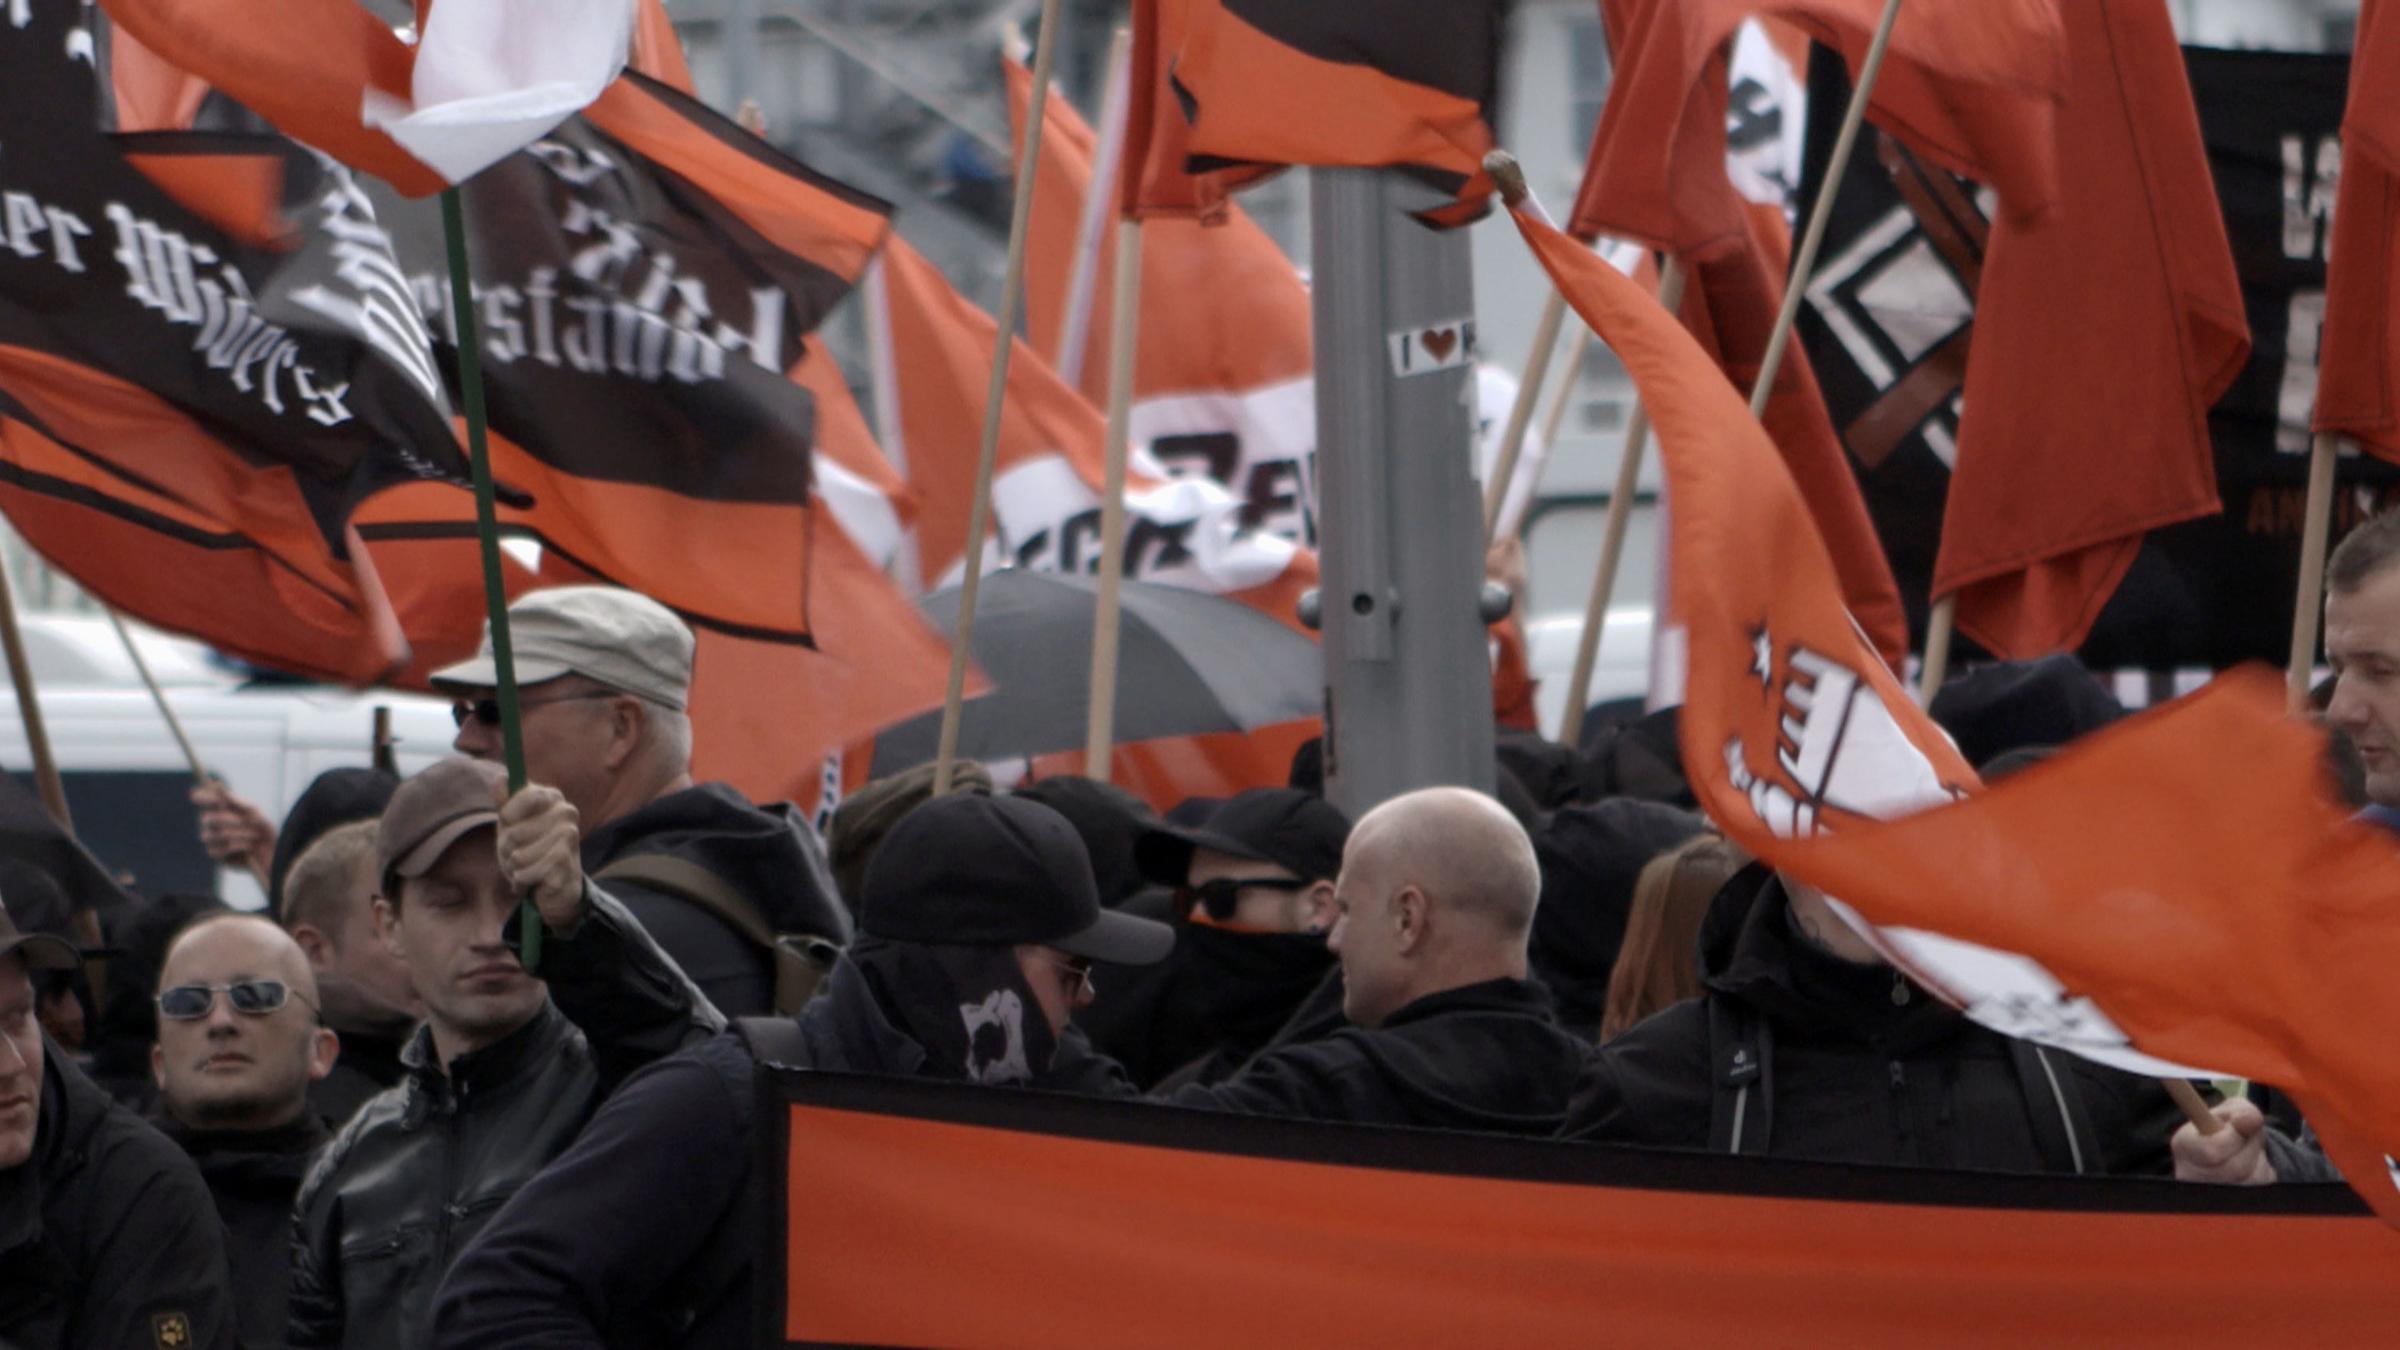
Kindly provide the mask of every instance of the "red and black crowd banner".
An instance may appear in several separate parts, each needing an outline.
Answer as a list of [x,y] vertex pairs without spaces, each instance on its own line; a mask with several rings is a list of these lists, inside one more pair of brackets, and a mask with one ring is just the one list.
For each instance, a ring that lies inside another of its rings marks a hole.
[[2400,1240],[2340,1185],[2224,1189],[2153,1180],[2018,1176],[1801,1163],[1435,1132],[1268,1120],[930,1082],[780,1071],[761,1073],[768,1260],[760,1265],[758,1343],[768,1346],[1689,1345],[2112,1345],[2249,1338],[2316,1346],[2387,1345],[2400,1318]]

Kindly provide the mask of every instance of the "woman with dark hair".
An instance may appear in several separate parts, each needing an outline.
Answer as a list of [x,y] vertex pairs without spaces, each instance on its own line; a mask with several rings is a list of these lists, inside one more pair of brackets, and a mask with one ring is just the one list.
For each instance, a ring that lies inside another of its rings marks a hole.
[[1626,935],[1610,978],[1599,1038],[1604,1043],[1657,1011],[1701,994],[1698,934],[1714,894],[1748,861],[1741,851],[1713,833],[1696,836],[1643,866],[1633,891]]

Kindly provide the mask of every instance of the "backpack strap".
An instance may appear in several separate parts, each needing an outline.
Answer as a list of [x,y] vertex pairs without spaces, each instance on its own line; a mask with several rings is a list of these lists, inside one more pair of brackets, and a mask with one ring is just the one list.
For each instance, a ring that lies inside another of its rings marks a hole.
[[1772,1134],[1771,1034],[1765,1024],[1723,996],[1709,995],[1704,1000],[1708,1021],[1708,1050],[1712,1091],[1710,1135],[1707,1147],[1713,1152],[1765,1157]]
[[703,909],[759,947],[772,948],[776,938],[756,906],[710,870],[688,860],[666,854],[648,853],[616,859],[592,874],[595,882],[623,881],[669,893]]
[[809,1068],[805,1037],[797,1017],[779,1016],[746,1016],[733,1019],[731,1027],[756,1062],[787,1068]]
[[2009,1038],[2007,1044],[2020,1084],[2037,1147],[2051,1170],[2079,1175],[2095,1175],[2104,1169],[2096,1132],[2089,1119],[2076,1074],[2070,1065],[2061,1062],[2061,1056],[2028,1040]]
[[601,868],[592,878],[597,882],[623,881],[675,896],[714,916],[766,954],[772,977],[772,1003],[778,1013],[796,1013],[819,992],[841,948],[837,942],[808,933],[778,934],[772,931],[756,906],[713,872],[683,858],[653,853],[620,858]]

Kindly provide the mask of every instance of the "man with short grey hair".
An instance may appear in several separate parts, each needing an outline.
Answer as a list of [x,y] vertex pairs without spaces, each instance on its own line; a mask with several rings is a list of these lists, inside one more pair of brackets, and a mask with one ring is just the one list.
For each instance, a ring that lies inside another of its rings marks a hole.
[[1541,884],[1538,862],[1524,829],[1492,797],[1460,788],[1436,787],[1397,796],[1362,817],[1348,837],[1335,890],[1336,918],[1327,943],[1339,959],[1349,1026],[1323,1039],[1269,1050],[1222,1084],[1186,1086],[1157,1098],[1167,1104],[1261,1115],[1545,1136],[1559,1127],[1589,1048],[1556,1024],[1547,993],[1528,978],[1527,944]]
[[[850,932],[813,828],[785,803],[761,809],[724,784],[696,784],[692,776],[689,701],[696,643],[687,625],[663,605],[631,591],[605,586],[567,586],[534,591],[519,598],[509,609],[528,780],[554,788],[576,809],[583,834],[583,866],[623,904],[728,1017],[768,1013],[777,1004],[777,937],[798,934],[841,944]],[[503,755],[489,629],[477,657],[434,673],[433,686],[453,696],[457,752],[493,762]]]

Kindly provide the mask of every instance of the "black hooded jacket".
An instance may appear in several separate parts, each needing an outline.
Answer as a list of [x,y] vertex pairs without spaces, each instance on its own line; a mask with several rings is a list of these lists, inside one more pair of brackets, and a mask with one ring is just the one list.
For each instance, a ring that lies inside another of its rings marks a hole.
[[288,1342],[291,1241],[296,1197],[309,1165],[332,1135],[313,1114],[304,1113],[293,1125],[265,1131],[207,1131],[187,1129],[169,1120],[159,1128],[192,1159],[208,1188],[228,1240],[226,1250],[237,1317],[239,1343],[246,1350],[279,1350]]
[[1755,864],[1738,873],[1715,898],[1702,933],[1703,997],[1669,1007],[1599,1048],[1580,1084],[1562,1136],[1584,1140],[1744,1152],[1789,1159],[2025,1172],[2162,1175],[2171,1169],[2166,1143],[2181,1116],[2159,1083],[1993,1033],[1930,998],[1888,967],[1844,962],[1792,931],[1784,889],[1771,870]]
[[1375,1029],[1347,1027],[1319,1040],[1286,1046],[1259,1056],[1233,1078],[1217,1085],[1187,1085],[1155,1099],[1170,1105],[1280,1117],[1543,1136],[1555,1132],[1590,1048],[1557,1026],[1545,991],[1529,981],[1500,979],[1440,992],[1404,1005]]
[[[749,901],[772,933],[807,933],[842,945],[850,936],[849,915],[840,901],[815,834],[787,802],[761,809],[724,784],[708,783],[672,792],[585,834],[581,857],[587,873],[600,877],[612,863],[642,855],[663,855],[696,864]],[[727,1018],[771,1012],[775,977],[770,953],[689,899],[627,877],[604,877],[603,882]]]
[[235,1318],[218,1220],[200,1176],[180,1150],[134,1114],[111,1100],[47,1041],[34,1150],[26,1162],[0,1173],[0,1345],[61,1350],[108,1350],[178,1343],[200,1350],[227,1350],[235,1344]]
[[[627,1081],[559,1160],[525,1186],[463,1253],[442,1285],[434,1311],[435,1341],[447,1350],[498,1350],[525,1345],[707,1350],[750,1343],[751,1281],[761,1220],[751,1174],[755,1145],[756,1058],[744,1035],[729,1032],[657,1063]],[[964,1080],[964,1064],[939,1061],[908,1028],[909,1018],[885,1005],[892,995],[846,953],[780,1045],[759,1045],[756,1055],[792,1067],[826,1071]]]
[[1706,822],[1695,814],[1659,803],[1626,798],[1615,798],[1560,809],[1533,838],[1543,882],[1527,951],[1534,974],[1553,994],[1560,1023],[1587,1040],[1594,1039],[1604,1018],[1609,984],[1627,933],[1633,894],[1643,868],[1654,858],[1707,831]]

